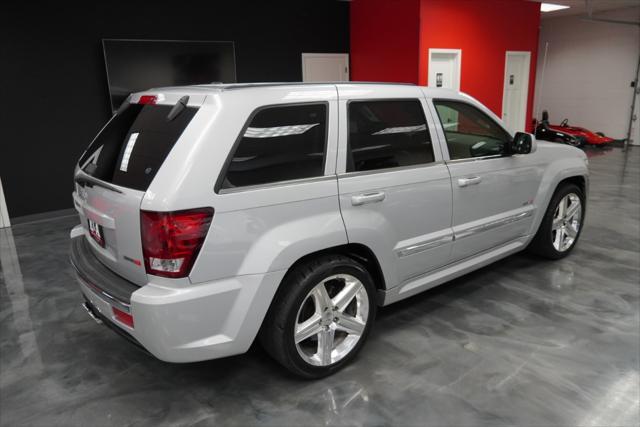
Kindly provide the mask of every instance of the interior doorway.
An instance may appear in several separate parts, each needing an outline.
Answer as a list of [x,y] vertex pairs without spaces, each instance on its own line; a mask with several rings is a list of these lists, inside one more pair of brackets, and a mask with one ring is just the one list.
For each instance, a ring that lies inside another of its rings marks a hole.
[[326,82],[349,81],[349,54],[320,53],[302,53],[302,77],[304,82]]
[[507,129],[512,132],[524,131],[526,126],[526,111],[529,87],[529,74],[531,53],[527,51],[526,52],[506,51],[503,97],[502,118]]
[[461,57],[462,53],[461,49],[429,49],[428,68],[428,86],[433,87],[438,87],[447,88],[460,91],[461,64]]
[[0,228],[10,227],[10,224],[7,207],[5,201],[1,177],[0,180]]

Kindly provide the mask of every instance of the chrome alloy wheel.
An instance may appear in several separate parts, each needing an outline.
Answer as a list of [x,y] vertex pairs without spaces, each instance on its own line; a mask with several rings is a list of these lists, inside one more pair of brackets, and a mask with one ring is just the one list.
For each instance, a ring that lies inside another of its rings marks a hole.
[[296,318],[294,334],[294,340],[298,353],[307,363],[317,366],[327,366],[339,361],[349,354],[356,346],[364,332],[369,314],[369,301],[366,289],[360,280],[350,274],[339,274],[328,277],[318,284],[307,294],[298,311]]
[[582,207],[580,198],[574,193],[569,193],[560,201],[554,213],[551,231],[551,236],[554,248],[560,252],[564,252],[571,248],[576,239],[581,226],[582,212]]

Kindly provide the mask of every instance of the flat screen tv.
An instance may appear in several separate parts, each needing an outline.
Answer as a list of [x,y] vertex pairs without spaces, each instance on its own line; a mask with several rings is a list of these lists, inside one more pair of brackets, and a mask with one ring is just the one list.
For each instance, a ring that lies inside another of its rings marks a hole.
[[182,85],[203,84],[215,82],[232,83],[236,82],[234,42],[203,41],[102,39],[110,96],[111,107],[114,112],[130,93],[156,87]]

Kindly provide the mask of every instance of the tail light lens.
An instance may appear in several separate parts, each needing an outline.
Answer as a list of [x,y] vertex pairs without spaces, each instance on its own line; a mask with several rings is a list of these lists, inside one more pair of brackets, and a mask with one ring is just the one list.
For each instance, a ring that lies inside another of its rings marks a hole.
[[207,234],[214,212],[213,208],[202,208],[187,211],[161,212],[141,211],[141,232],[143,253],[146,271],[149,274],[172,278],[179,278],[188,276]]

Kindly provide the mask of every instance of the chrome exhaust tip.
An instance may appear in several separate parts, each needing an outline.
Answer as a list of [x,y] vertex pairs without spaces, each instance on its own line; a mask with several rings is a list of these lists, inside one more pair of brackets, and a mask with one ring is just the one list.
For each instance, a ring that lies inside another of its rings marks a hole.
[[92,307],[86,302],[85,301],[82,305],[82,306],[93,320],[98,324],[103,324],[103,322],[94,312]]

